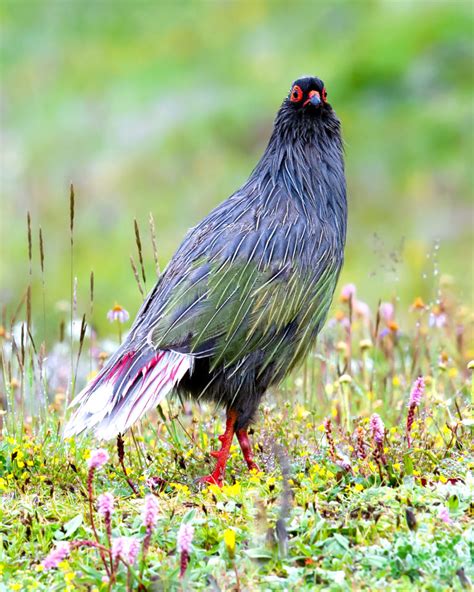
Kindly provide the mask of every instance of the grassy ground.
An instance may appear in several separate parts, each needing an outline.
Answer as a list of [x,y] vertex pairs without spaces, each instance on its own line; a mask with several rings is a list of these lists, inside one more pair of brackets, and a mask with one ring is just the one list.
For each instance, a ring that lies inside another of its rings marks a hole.
[[[6,407],[0,449],[0,569],[0,590],[124,590],[128,589],[173,590],[462,590],[472,578],[473,515],[471,367],[472,314],[453,297],[454,290],[442,278],[435,302],[383,304],[376,315],[353,296],[351,307],[345,289],[330,318],[313,357],[279,389],[268,394],[257,417],[253,435],[260,472],[246,473],[237,445],[233,447],[225,487],[198,488],[194,480],[211,469],[210,449],[216,449],[223,418],[218,410],[171,401],[125,438],[125,463],[137,494],[133,493],[120,466],[114,444],[106,445],[111,459],[93,475],[92,506],[100,493],[113,492],[116,504],[111,519],[112,537],[133,536],[142,544],[147,532],[142,517],[145,496],[152,494],[159,507],[145,562],[140,554],[132,568],[117,562],[114,585],[109,584],[98,550],[80,544],[52,570],[40,564],[57,542],[94,541],[109,546],[104,518],[94,510],[97,540],[90,522],[87,460],[98,443],[90,439],[62,441],[60,436],[68,385],[70,353],[67,343],[57,344],[46,357],[40,347],[24,336],[16,349],[9,331],[1,330]],[[83,340],[82,362],[76,363],[79,343],[73,341],[73,360],[78,386],[105,358],[102,348],[113,348],[113,343],[96,342],[89,355],[87,338]],[[181,558],[177,550],[177,533],[184,521],[195,529],[184,578],[179,577]],[[410,447],[406,437],[410,395],[415,379],[423,375],[425,386],[419,405],[414,405]],[[382,444],[377,444],[373,427],[375,412],[385,424]],[[54,398],[44,401],[45,391]]]

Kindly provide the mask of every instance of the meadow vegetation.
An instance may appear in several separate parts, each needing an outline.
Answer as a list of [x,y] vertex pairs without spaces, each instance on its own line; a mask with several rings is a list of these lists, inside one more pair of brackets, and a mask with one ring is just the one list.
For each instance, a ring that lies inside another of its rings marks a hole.
[[[208,451],[216,447],[223,425],[222,413],[210,406],[170,399],[125,437],[121,454],[112,441],[102,448],[89,436],[63,441],[61,435],[67,400],[100,368],[121,337],[102,339],[90,332],[84,320],[48,353],[21,319],[29,301],[17,311],[16,321],[1,327],[4,407],[0,459],[2,505],[0,511],[0,590],[255,590],[324,589],[467,590],[472,574],[473,523],[472,388],[472,312],[455,298],[456,289],[446,277],[437,278],[436,299],[426,302],[415,296],[411,302],[383,302],[372,311],[352,284],[342,287],[314,354],[284,385],[268,394],[257,417],[252,435],[260,471],[247,473],[238,446],[233,447],[225,487],[197,487],[196,478],[209,471],[212,461]],[[118,305],[110,316],[121,332],[129,322]]]

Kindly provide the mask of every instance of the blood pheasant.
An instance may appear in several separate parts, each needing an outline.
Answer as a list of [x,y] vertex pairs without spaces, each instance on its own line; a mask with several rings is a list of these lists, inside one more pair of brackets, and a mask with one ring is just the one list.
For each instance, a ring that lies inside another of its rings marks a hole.
[[302,361],[314,343],[327,315],[343,260],[347,216],[346,193],[340,123],[328,101],[323,81],[314,77],[304,77],[295,82],[277,114],[272,135],[263,156],[243,186],[217,207],[199,224],[189,232],[143,304],[127,338],[99,374],[75,399],[76,409],[65,429],[65,437],[93,428],[97,437],[107,439],[124,432],[146,412],[155,407],[170,393],[177,392],[224,405],[228,414],[225,432],[220,438],[222,448],[213,454],[217,459],[217,467],[202,481],[222,484],[232,438],[236,434],[249,469],[255,467],[247,431],[262,397],[269,386],[277,384]]

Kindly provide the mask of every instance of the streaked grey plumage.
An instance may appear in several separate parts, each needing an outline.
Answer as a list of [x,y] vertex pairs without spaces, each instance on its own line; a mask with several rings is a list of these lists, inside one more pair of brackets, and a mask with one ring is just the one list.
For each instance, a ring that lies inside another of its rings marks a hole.
[[234,430],[246,429],[266,389],[281,380],[309,352],[325,319],[342,265],[346,231],[346,195],[340,123],[325,97],[324,85],[318,78],[307,77],[296,81],[278,113],[267,149],[246,183],[188,233],[141,308],[129,336],[98,377],[78,398],[79,407],[67,427],[68,435],[93,427],[98,436],[109,437],[128,428],[143,412],[155,405],[173,388],[197,398],[204,397],[235,411]]

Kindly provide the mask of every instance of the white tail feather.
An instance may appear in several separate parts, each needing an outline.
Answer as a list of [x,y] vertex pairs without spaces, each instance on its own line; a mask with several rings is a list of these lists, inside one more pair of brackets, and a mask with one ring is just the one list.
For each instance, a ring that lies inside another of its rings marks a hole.
[[123,385],[118,389],[114,388],[122,376],[121,374],[115,375],[113,370],[100,375],[98,382],[93,382],[84,388],[71,404],[78,407],[69,420],[63,432],[63,437],[67,438],[93,428],[96,437],[100,439],[110,439],[120,433],[124,433],[127,429],[148,411],[158,405],[164,398],[179,382],[187,371],[192,371],[193,363],[193,357],[189,355],[171,351],[158,351],[154,357]]

